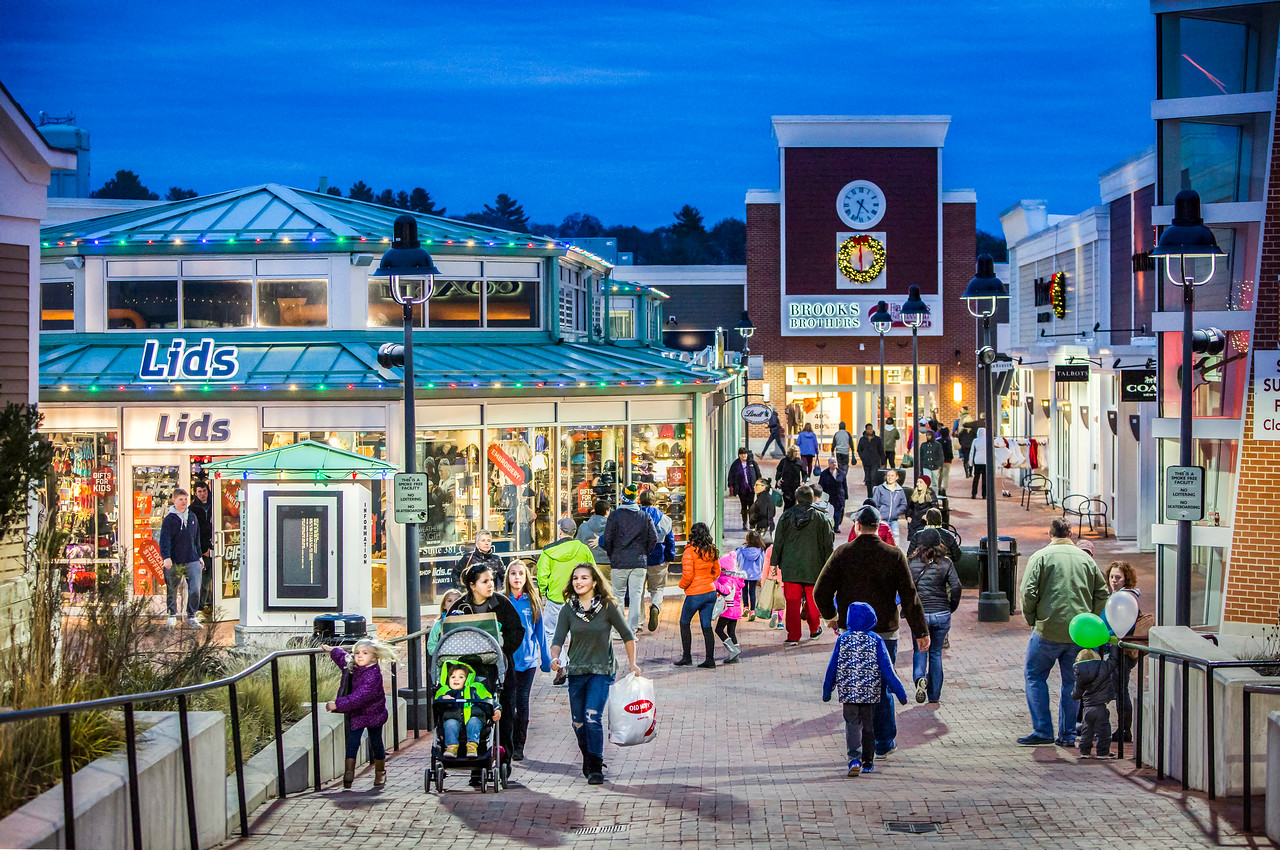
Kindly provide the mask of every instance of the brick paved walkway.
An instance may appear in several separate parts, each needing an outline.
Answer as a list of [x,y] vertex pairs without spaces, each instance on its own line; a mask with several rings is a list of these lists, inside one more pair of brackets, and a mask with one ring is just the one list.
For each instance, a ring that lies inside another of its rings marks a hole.
[[[497,796],[467,789],[465,776],[445,780],[451,790],[443,796],[423,793],[422,772],[430,756],[426,739],[403,750],[388,762],[388,785],[380,794],[369,791],[370,775],[363,773],[350,793],[334,787],[263,808],[254,821],[255,836],[226,846],[322,848],[445,846],[464,847],[648,847],[678,841],[682,847],[741,846],[798,847],[871,846],[1173,848],[1208,846],[1266,846],[1266,839],[1241,836],[1239,801],[1213,804],[1126,762],[1080,761],[1073,752],[1052,747],[1022,748],[1013,739],[1029,731],[1020,669],[1028,630],[1020,620],[999,627],[975,622],[976,594],[967,590],[951,635],[941,708],[911,704],[899,710],[899,751],[878,762],[879,773],[854,779],[844,778],[843,731],[838,704],[820,702],[821,679],[834,640],[830,632],[796,649],[783,650],[781,633],[758,623],[742,624],[743,663],[710,671],[670,667],[676,641],[675,606],[669,604],[659,631],[640,640],[641,666],[656,683],[661,735],[653,744],[624,750],[607,744],[608,785],[589,788],[581,778],[564,689],[552,689],[546,676],[536,683],[528,758],[514,773],[515,786]],[[1022,546],[1028,552],[1040,545],[1050,511],[1019,509],[1015,496],[1000,507],[1003,521],[1038,537]],[[957,501],[957,523],[968,542],[983,521],[981,502]],[[937,823],[938,834],[910,836],[888,834],[885,822]],[[624,833],[576,835],[575,828],[625,825]],[[910,679],[910,652],[898,656],[902,680]],[[1099,558],[1123,551],[1114,541]]]

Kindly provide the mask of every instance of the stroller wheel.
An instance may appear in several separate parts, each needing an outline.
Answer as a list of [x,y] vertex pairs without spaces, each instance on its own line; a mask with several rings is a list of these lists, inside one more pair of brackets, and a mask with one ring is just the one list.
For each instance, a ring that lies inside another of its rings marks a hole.
[[432,787],[432,782],[434,771],[430,769],[424,770],[424,792],[430,794]]
[[504,762],[500,764],[498,771],[501,787],[505,790],[508,786],[508,779],[511,772],[511,766]]

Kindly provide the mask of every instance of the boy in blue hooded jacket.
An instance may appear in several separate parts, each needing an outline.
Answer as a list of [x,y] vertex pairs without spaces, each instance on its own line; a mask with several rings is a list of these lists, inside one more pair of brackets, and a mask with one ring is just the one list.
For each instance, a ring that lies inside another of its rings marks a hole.
[[[823,702],[831,701],[833,689],[837,691],[845,719],[849,778],[874,771],[875,736],[874,713],[884,689],[888,688],[903,705],[907,702],[906,691],[897,676],[883,639],[872,631],[878,621],[874,611],[868,603],[856,602],[848,607],[846,631],[838,638],[829,663],[823,687]],[[864,752],[867,756],[866,761],[861,760]]]

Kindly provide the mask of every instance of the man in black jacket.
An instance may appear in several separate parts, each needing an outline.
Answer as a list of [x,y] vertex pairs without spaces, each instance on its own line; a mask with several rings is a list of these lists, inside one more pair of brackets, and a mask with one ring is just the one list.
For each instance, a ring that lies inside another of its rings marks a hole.
[[461,591],[465,589],[462,579],[462,575],[470,566],[483,563],[488,565],[493,570],[495,585],[501,587],[504,579],[505,569],[502,559],[492,551],[492,540],[490,532],[482,530],[477,534],[473,550],[463,555],[455,564],[451,573],[453,587]]
[[205,481],[200,481],[194,485],[194,496],[190,505],[190,510],[197,518],[200,534],[200,549],[202,556],[204,580],[201,585],[199,605],[200,609],[211,609],[213,592],[212,569],[213,530],[212,525],[213,509],[209,484]]
[[836,457],[831,457],[828,461],[828,467],[819,475],[818,485],[826,495],[831,505],[833,517],[834,532],[839,532],[844,515],[845,504],[848,499],[848,492],[845,474],[839,467]]
[[186,604],[186,624],[195,627],[201,626],[195,616],[198,611],[203,569],[203,562],[200,555],[200,536],[198,519],[189,509],[189,495],[186,490],[179,488],[174,491],[172,505],[162,522],[159,542],[163,563],[169,626],[175,626],[177,615],[176,598],[178,583],[184,574],[188,584],[188,594]]
[[793,444],[788,448],[786,456],[780,461],[777,470],[777,482],[784,499],[784,510],[788,510],[796,504],[795,494],[797,490],[804,482],[808,475],[800,459],[799,448]]
[[624,487],[622,504],[609,515],[598,545],[608,553],[611,567],[611,581],[619,610],[629,596],[628,625],[634,634],[639,631],[639,620],[646,580],[649,554],[658,544],[657,531],[648,513],[635,503],[639,488],[633,483]]
[[738,449],[738,459],[730,466],[727,477],[726,485],[731,495],[737,496],[740,501],[742,523],[744,532],[748,527],[748,516],[749,510],[755,498],[754,485],[759,476],[759,467],[752,461],[749,450],[745,447]]
[[[904,554],[897,548],[883,543],[877,536],[880,514],[874,507],[864,506],[855,516],[859,533],[855,540],[836,549],[824,567],[814,588],[814,599],[821,615],[836,629],[840,626],[851,603],[860,602],[870,604],[877,616],[876,633],[884,640],[891,659],[895,659],[898,642],[899,618],[897,598],[901,598],[901,611],[909,626],[919,651],[926,652],[929,646],[928,627]],[[892,693],[882,688],[882,696],[875,712],[876,756],[884,756],[896,748],[895,738],[897,730]]]

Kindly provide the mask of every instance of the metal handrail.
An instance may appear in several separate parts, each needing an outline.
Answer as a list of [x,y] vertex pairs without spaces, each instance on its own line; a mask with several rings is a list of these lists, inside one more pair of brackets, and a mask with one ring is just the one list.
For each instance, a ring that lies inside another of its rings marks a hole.
[[[1157,673],[1156,764],[1158,780],[1164,780],[1164,737],[1165,671],[1167,658],[1179,662],[1182,673],[1181,728],[1181,788],[1188,791],[1189,750],[1188,746],[1189,724],[1188,673],[1192,667],[1203,671],[1205,682],[1205,728],[1210,731],[1205,737],[1206,790],[1209,801],[1216,799],[1216,767],[1215,762],[1213,673],[1221,669],[1267,668],[1280,670],[1280,660],[1226,661],[1212,661],[1172,650],[1151,647],[1145,644],[1120,641],[1117,646],[1122,650],[1133,650],[1139,653],[1137,664],[1140,670],[1144,656],[1155,655],[1159,661]],[[1280,693],[1280,685],[1246,685],[1243,689],[1244,751],[1244,831],[1252,832],[1250,705],[1250,694],[1255,693]],[[1136,766],[1142,767],[1143,688],[1140,680],[1135,708],[1134,758]],[[1119,758],[1124,758],[1122,732],[1119,747]],[[1124,681],[1127,688],[1127,674]]]
[[[64,825],[62,845],[70,850],[76,848],[73,770],[71,755],[71,716],[77,713],[122,707],[125,721],[127,770],[132,848],[142,850],[142,827],[139,798],[135,704],[176,699],[179,717],[183,783],[186,799],[187,828],[191,850],[199,849],[189,728],[187,696],[224,688],[228,690],[241,836],[249,837],[249,830],[237,686],[245,678],[269,666],[271,670],[278,795],[282,799],[286,797],[282,710],[280,702],[279,659],[289,657],[307,656],[309,660],[314,791],[321,791],[320,770],[318,672],[317,657],[323,650],[317,646],[274,651],[234,674],[214,681],[160,691],[115,696],[73,703],[4,712],[0,712],[0,724],[37,720],[56,716],[59,721]],[[394,749],[398,750],[398,700],[396,696],[397,662],[391,662]],[[393,645],[426,638],[426,629],[385,641]],[[414,736],[419,737],[417,718],[418,698],[414,694]]]

